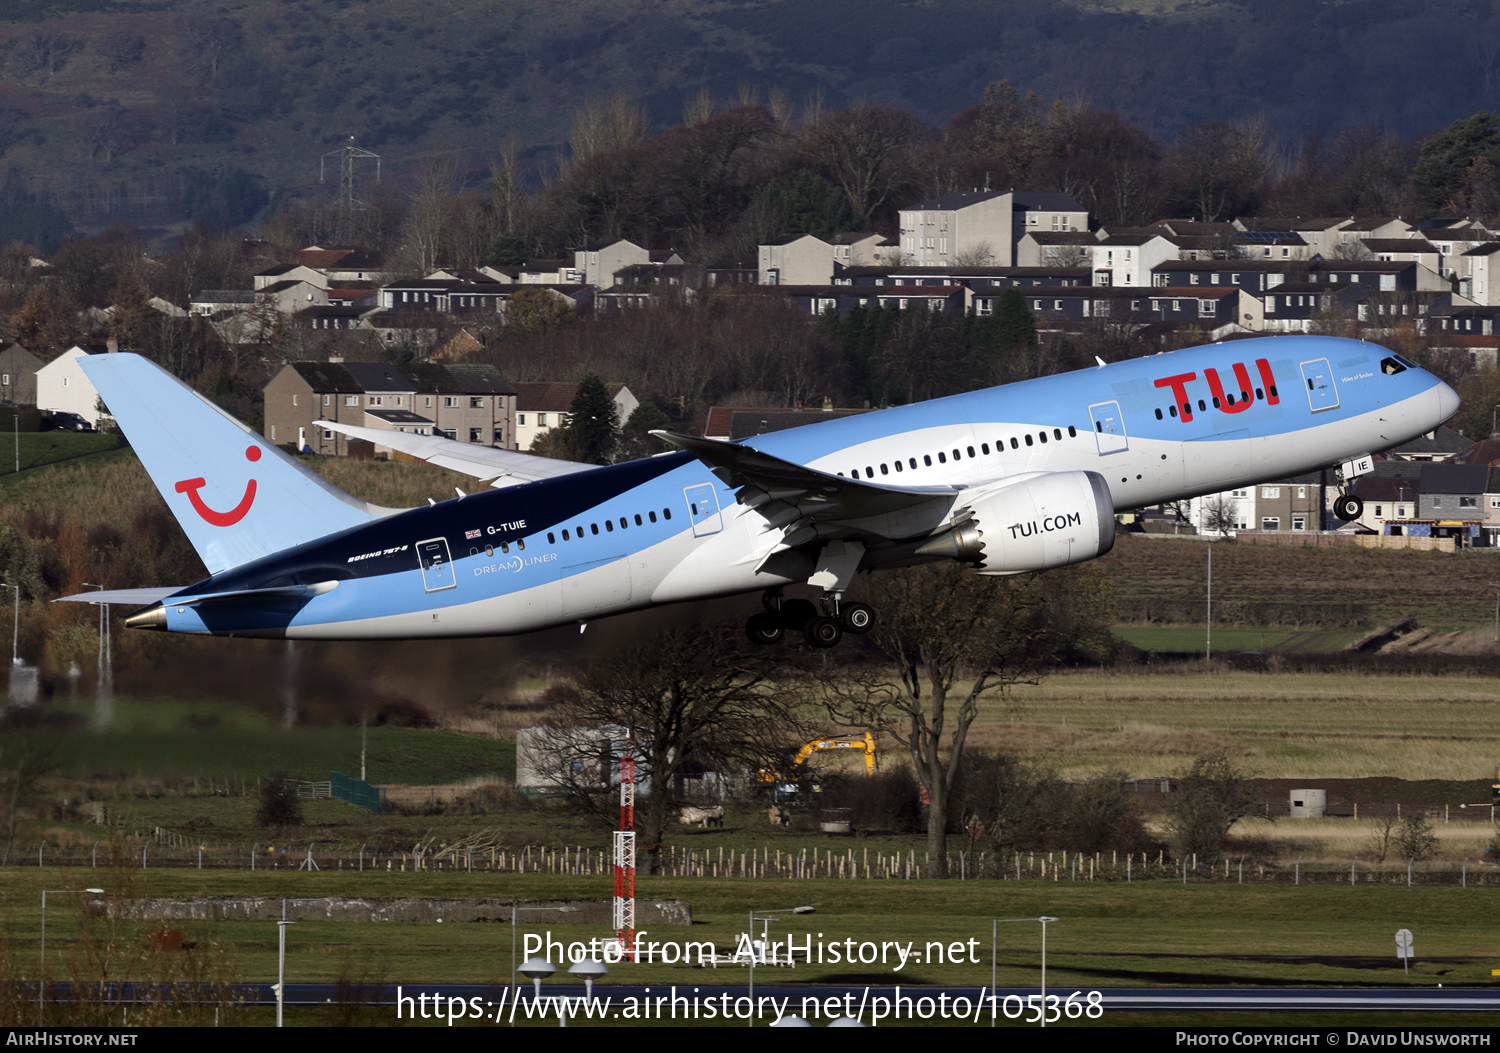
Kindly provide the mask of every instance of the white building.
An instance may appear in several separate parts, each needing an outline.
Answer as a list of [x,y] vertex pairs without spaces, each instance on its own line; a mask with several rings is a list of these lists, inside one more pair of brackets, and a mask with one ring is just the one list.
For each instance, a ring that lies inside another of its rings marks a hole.
[[80,359],[91,354],[106,353],[105,347],[74,345],[37,371],[37,407],[44,412],[65,412],[78,414],[97,429],[100,421],[106,415],[99,408],[100,402],[98,394],[78,363]]

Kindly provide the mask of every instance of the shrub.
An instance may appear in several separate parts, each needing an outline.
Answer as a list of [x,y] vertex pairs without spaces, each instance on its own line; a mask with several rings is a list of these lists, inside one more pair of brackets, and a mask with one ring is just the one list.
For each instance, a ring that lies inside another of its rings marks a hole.
[[272,776],[261,784],[256,820],[263,827],[283,827],[302,824],[303,819],[301,802],[297,795],[297,783],[283,773]]

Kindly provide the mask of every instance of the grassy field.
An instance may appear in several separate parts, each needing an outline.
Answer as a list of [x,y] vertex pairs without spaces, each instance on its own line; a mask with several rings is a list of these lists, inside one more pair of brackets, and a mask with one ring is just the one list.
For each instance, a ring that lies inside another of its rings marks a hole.
[[[1261,546],[1229,542],[1214,544],[1214,603],[1218,626],[1240,605],[1262,605],[1256,609],[1278,611],[1287,628],[1316,629],[1327,627],[1320,619],[1329,609],[1342,606],[1365,611],[1366,617],[1348,628],[1390,624],[1412,617],[1430,629],[1458,629],[1490,625],[1494,619],[1495,591],[1489,584],[1500,570],[1499,549],[1479,549],[1451,554],[1353,548]],[[1171,625],[1201,625],[1206,591],[1207,543],[1195,540],[1160,540],[1122,532],[1113,550],[1100,561],[1107,567],[1126,621],[1137,620],[1129,611],[1149,612],[1149,621]]]
[[1185,668],[1169,673],[1070,672],[1016,688],[1009,699],[990,702],[970,735],[970,743],[985,748],[1003,748],[1044,760],[1066,773],[1122,769],[1138,775],[1169,774],[1206,749],[1225,748],[1241,757],[1246,768],[1265,778],[1342,778],[1463,779],[1487,777],[1500,758],[1500,685],[1488,678],[1232,672],[1200,672]]
[[[0,475],[16,473],[19,458],[19,470],[23,473],[30,469],[116,450],[123,446],[123,440],[119,435],[90,432],[24,432],[17,435],[6,435],[0,427]],[[0,409],[0,424],[8,423],[4,411]]]
[[[692,926],[661,926],[644,938],[662,941],[708,941],[727,952],[745,926],[745,911],[796,901],[816,907],[814,916],[785,916],[771,931],[829,945],[843,940],[911,943],[915,961],[849,965],[815,961],[761,982],[980,985],[989,979],[990,918],[1053,915],[1062,920],[1049,931],[1049,981],[1070,988],[1196,985],[1401,986],[1490,986],[1490,968],[1500,966],[1491,929],[1494,889],[1179,884],[1167,879],[1126,885],[1060,881],[926,883],[917,891],[905,882],[776,881],[640,878],[637,898],[689,900]],[[496,983],[509,978],[510,932],[501,924],[434,923],[299,922],[289,937],[288,979],[295,982],[330,981],[377,964],[388,983]],[[111,895],[169,897],[248,895],[261,897],[608,898],[610,879],[463,874],[237,873],[126,870],[89,872]],[[83,871],[45,869],[8,872],[4,901],[11,969],[34,976],[36,960],[27,954],[39,932],[40,888],[82,887]],[[275,972],[275,925],[264,921],[184,924],[190,939],[221,942],[237,978],[263,982]],[[743,969],[655,963],[619,964],[606,982],[663,984],[742,983]],[[1036,983],[1036,933],[1014,926],[1003,931],[998,962],[1001,985]],[[49,906],[48,940],[61,962],[99,924],[53,901]],[[1421,955],[1408,977],[1390,956],[1391,933],[1403,925],[1417,934]],[[522,926],[566,943],[609,935],[603,927],[560,922]],[[965,945],[959,962],[929,953],[935,943]]]
[[[1307,652],[1325,652],[1341,650],[1367,634],[1363,629],[1318,631],[1223,627],[1215,627],[1212,631],[1212,646],[1215,654],[1222,656],[1244,651]],[[1156,626],[1122,625],[1114,628],[1115,636],[1146,652],[1204,653],[1208,643],[1204,626]]]

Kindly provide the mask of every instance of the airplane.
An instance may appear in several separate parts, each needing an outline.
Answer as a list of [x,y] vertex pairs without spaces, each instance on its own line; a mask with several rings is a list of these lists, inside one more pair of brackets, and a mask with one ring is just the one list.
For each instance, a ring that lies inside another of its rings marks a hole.
[[[666,604],[760,591],[764,605],[745,626],[752,640],[769,645],[796,631],[817,648],[872,629],[879,612],[844,598],[857,573],[950,559],[985,574],[1034,572],[1097,558],[1114,545],[1117,512],[1341,465],[1345,482],[1372,469],[1372,454],[1436,429],[1459,409],[1451,387],[1398,354],[1362,340],[1285,334],[1184,349],[818,423],[732,442],[657,431],[675,451],[608,466],[584,465],[444,439],[327,422],[323,425],[467,474],[490,486],[406,511],[379,507],[345,494],[146,359],[124,352],[79,360],[210,573],[194,585],[84,593],[68,601],[133,604],[127,627],[170,632],[305,640],[406,639],[518,634]],[[1359,499],[1344,493],[1334,511],[1347,522],[1361,514]],[[784,588],[806,584],[821,590],[820,602],[785,597]]]

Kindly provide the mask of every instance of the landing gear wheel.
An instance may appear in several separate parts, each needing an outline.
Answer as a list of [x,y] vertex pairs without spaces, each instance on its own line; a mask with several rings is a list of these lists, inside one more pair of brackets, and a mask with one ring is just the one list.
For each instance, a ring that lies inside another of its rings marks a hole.
[[832,617],[818,616],[807,622],[802,631],[808,645],[815,648],[830,648],[837,645],[842,638],[843,630],[838,621]]
[[812,601],[804,599],[783,600],[780,610],[780,622],[787,630],[800,630],[818,615],[817,609]]
[[1349,522],[1360,518],[1363,512],[1363,501],[1357,497],[1350,495],[1344,495],[1335,500],[1334,507],[1334,515],[1343,522]]
[[773,645],[783,640],[785,628],[776,614],[767,611],[755,614],[748,619],[745,631],[750,640],[761,645]]
[[850,603],[841,605],[840,616],[841,625],[844,632],[860,635],[866,634],[874,627],[875,619],[873,608],[863,603]]

